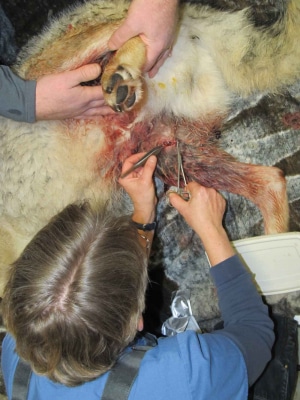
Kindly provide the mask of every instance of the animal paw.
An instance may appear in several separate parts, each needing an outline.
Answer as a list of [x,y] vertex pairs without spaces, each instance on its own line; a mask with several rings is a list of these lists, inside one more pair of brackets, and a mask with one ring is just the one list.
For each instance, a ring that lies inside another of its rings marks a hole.
[[127,66],[119,65],[115,67],[108,65],[103,74],[101,82],[104,97],[106,101],[115,111],[120,112],[129,111],[142,99],[142,82],[139,70]]

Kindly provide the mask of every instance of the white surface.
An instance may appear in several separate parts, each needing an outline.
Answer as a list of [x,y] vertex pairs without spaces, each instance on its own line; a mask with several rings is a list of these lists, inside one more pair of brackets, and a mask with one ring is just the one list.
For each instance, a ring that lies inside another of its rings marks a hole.
[[262,294],[269,295],[284,293],[300,290],[300,232],[291,232],[273,235],[268,235],[233,241],[232,243],[236,250],[240,254],[251,271],[254,273],[256,281]]

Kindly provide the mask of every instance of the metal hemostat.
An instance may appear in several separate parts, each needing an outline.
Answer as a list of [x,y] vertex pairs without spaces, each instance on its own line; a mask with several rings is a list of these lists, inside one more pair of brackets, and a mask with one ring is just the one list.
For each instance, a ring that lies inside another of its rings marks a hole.
[[[187,185],[187,181],[185,175],[183,167],[182,159],[179,146],[179,142],[177,140],[176,144],[177,148],[177,163],[178,161],[177,170],[177,186],[171,186],[167,192],[167,197],[169,193],[177,193],[183,200],[188,201],[190,198],[190,192],[185,189]],[[184,188],[180,188],[180,184],[181,176],[184,182]]]
[[171,186],[166,193],[167,195],[167,196],[171,193],[175,193],[179,195],[183,200],[188,201],[190,198],[190,193],[183,188],[179,188],[175,186]]

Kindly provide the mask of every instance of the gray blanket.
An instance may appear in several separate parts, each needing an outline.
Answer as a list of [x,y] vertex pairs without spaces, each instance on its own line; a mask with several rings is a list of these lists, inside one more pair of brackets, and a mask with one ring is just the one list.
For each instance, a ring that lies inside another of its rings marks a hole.
[[[300,91],[300,83],[287,90],[285,94],[276,96],[255,96],[247,102],[241,102],[237,99],[236,108],[226,123],[220,139],[220,145],[242,162],[278,166],[285,172],[286,177],[290,211],[290,231],[300,231],[300,111],[299,107]],[[209,275],[209,265],[200,241],[193,233],[174,209],[170,207],[162,193],[159,205],[159,221],[153,256],[153,268],[159,268],[160,263],[169,279],[177,283],[180,288],[187,288],[191,290],[191,297],[193,311],[201,326],[209,329],[211,325],[219,315],[215,291]],[[263,234],[263,223],[261,215],[256,206],[244,198],[233,194],[223,193],[227,200],[227,209],[224,222],[231,241]],[[300,313],[300,290],[289,294],[267,296],[266,301],[273,306],[274,311],[291,316]]]

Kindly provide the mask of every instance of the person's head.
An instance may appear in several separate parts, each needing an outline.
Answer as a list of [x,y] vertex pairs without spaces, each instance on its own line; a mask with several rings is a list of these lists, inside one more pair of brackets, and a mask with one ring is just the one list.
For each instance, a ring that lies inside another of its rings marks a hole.
[[144,309],[145,295],[147,283],[147,257],[139,242],[137,232],[132,223],[130,217],[112,217],[106,212],[94,213],[87,203],[80,205],[70,205],[55,217],[36,235],[13,265],[3,300],[3,316],[8,331],[15,337],[17,353],[30,363],[36,373],[46,375],[52,380],[71,386],[93,379],[111,368],[123,349],[132,341],[136,333],[139,320]]

